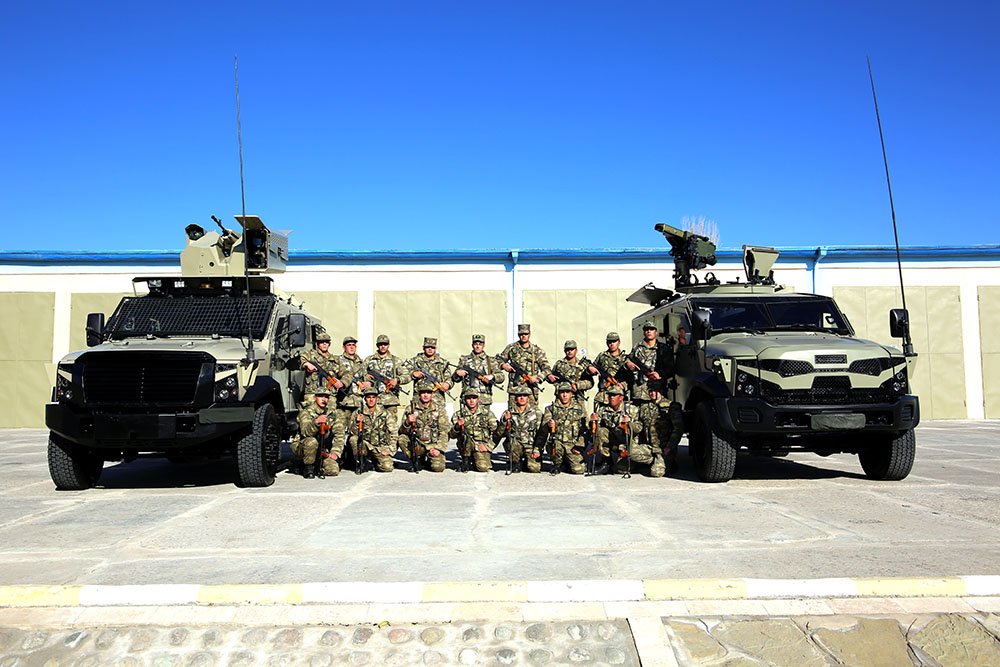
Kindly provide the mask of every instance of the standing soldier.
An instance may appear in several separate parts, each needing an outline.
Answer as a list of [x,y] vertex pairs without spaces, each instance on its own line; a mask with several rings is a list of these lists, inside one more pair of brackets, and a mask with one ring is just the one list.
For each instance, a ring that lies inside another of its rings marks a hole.
[[357,340],[354,336],[345,336],[342,342],[343,352],[335,360],[337,373],[344,385],[342,389],[338,387],[337,398],[337,413],[345,434],[349,425],[352,415],[361,405],[360,393],[372,384],[366,381],[362,372],[362,359],[356,354]]
[[648,414],[642,417],[644,428],[649,429],[651,419],[652,426],[647,432],[649,443],[657,450],[661,451],[664,460],[665,474],[674,474],[677,469],[677,449],[684,430],[683,417],[683,412],[680,404],[667,398],[664,391],[659,383],[651,382],[648,388],[651,399],[649,403],[642,406],[640,410],[640,415],[644,409]]
[[[597,474],[609,473],[617,470],[622,459],[632,455],[631,449],[638,444],[637,437],[642,431],[643,427],[638,408],[625,402],[623,388],[619,385],[613,385],[606,390],[608,403],[599,407],[595,414],[591,415],[591,421],[597,421],[595,449],[601,458],[600,468],[594,471]],[[653,462],[651,456],[648,462]],[[610,460],[611,466],[607,465]]]
[[564,344],[564,358],[557,361],[552,369],[552,375],[557,379],[553,384],[560,382],[569,382],[574,390],[574,399],[586,409],[586,391],[593,387],[594,383],[587,367],[577,359],[577,345],[575,340],[567,340]]
[[597,395],[595,396],[594,403],[595,412],[602,406],[608,404],[608,397],[607,392],[610,387],[617,386],[621,387],[623,391],[627,386],[629,372],[626,366],[627,357],[620,349],[620,335],[616,332],[609,332],[606,337],[607,350],[600,353],[589,368],[592,375],[600,375]]
[[585,468],[582,450],[585,446],[586,411],[573,397],[573,389],[569,383],[560,383],[556,388],[556,399],[545,409],[542,419],[542,432],[550,449],[550,455],[553,465],[552,474],[560,474],[564,460],[568,463],[569,472],[573,474],[584,474]]
[[673,348],[664,343],[658,342],[658,330],[653,321],[648,320],[643,323],[643,340],[636,345],[626,361],[626,365],[633,374],[634,380],[631,390],[632,401],[650,401],[648,385],[651,382],[659,382],[673,375]]
[[510,468],[512,473],[519,473],[524,459],[527,472],[539,473],[541,469],[543,443],[540,438],[544,433],[539,434],[542,421],[542,411],[535,406],[529,404],[531,392],[526,386],[514,386],[510,391],[514,401],[514,406],[507,410],[499,421],[493,435],[494,442],[499,443],[501,439],[507,438],[506,444],[510,461]]
[[397,448],[396,427],[396,407],[380,405],[379,391],[374,387],[369,387],[362,392],[364,404],[355,414],[348,432],[348,443],[357,463],[356,472],[362,473],[368,460],[373,461],[378,472],[392,472],[394,467],[393,458]]
[[437,354],[437,339],[433,337],[424,337],[423,342],[423,352],[405,361],[403,366],[414,380],[429,380],[431,383],[434,401],[437,406],[444,408],[446,403],[444,398],[452,386],[450,382],[454,367],[452,363]]
[[331,342],[331,335],[325,331],[318,333],[315,337],[315,347],[301,354],[300,359],[301,368],[307,372],[304,400],[301,407],[306,408],[312,405],[312,396],[318,387],[322,386],[328,390],[337,390],[337,384],[343,385],[337,376],[335,357],[329,353]]
[[[498,355],[497,360],[501,363],[501,367],[509,373],[509,388],[525,384],[531,391],[531,405],[537,405],[540,390],[539,385],[542,379],[547,376],[550,381],[554,380],[555,376],[551,375],[551,370],[544,351],[538,346],[530,342],[530,324],[518,324],[518,341],[510,344]],[[512,396],[507,404],[513,408],[514,402]]]
[[485,353],[485,336],[481,334],[474,334],[472,338],[472,350],[470,354],[462,355],[459,360],[453,379],[462,383],[464,396],[464,389],[473,388],[479,393],[479,404],[489,409],[492,404],[492,396],[494,387],[503,385],[504,377],[496,360]]
[[389,351],[390,340],[387,335],[381,334],[376,337],[376,352],[363,360],[363,368],[367,378],[377,388],[379,395],[379,404],[388,408],[393,415],[394,420],[398,418],[398,409],[401,404],[400,397],[401,385],[409,383],[412,379],[403,366],[403,362]]
[[339,459],[343,451],[343,432],[330,403],[330,391],[324,387],[318,387],[313,394],[310,405],[300,410],[297,419],[299,427],[299,437],[290,443],[293,455],[302,463],[302,476],[307,479],[314,477],[317,457],[321,457],[320,476],[336,476],[340,473]]
[[444,472],[446,463],[445,454],[448,443],[449,422],[444,406],[437,403],[434,397],[435,391],[434,384],[428,380],[421,380],[416,387],[417,397],[406,410],[398,431],[397,444],[418,471],[422,460],[426,457],[429,469],[435,472]]
[[480,404],[479,392],[470,386],[462,392],[462,404],[452,417],[452,427],[449,437],[457,439],[462,472],[467,472],[470,459],[476,472],[486,472],[492,470],[492,462],[491,453],[495,445],[492,436],[497,427],[497,420],[488,407]]

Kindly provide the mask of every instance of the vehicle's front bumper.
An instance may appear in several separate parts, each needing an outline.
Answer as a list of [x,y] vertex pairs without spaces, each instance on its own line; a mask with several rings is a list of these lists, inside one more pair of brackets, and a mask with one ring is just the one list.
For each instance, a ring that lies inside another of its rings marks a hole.
[[865,416],[864,428],[841,431],[845,433],[856,432],[902,432],[914,428],[919,422],[919,402],[917,396],[907,395],[892,403],[829,405],[773,405],[760,399],[742,398],[721,398],[714,401],[720,426],[727,431],[757,434],[776,434],[789,435],[805,433],[831,433],[828,429],[819,430],[812,427],[811,422],[814,415],[860,414]]

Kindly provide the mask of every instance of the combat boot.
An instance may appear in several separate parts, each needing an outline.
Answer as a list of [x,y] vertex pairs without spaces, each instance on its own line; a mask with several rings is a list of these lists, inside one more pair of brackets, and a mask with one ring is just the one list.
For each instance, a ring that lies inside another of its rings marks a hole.
[[311,479],[315,477],[314,472],[312,466],[304,465],[302,472],[302,477],[306,479]]

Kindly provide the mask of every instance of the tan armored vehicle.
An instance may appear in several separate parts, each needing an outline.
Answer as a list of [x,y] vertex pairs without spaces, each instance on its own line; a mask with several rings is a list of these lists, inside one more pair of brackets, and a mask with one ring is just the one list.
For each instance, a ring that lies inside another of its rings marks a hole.
[[163,456],[175,460],[198,456],[234,456],[238,485],[269,486],[274,480],[282,441],[296,430],[296,409],[303,396],[304,377],[296,358],[311,343],[321,323],[275,291],[268,275],[284,271],[288,256],[287,236],[268,229],[257,216],[236,217],[244,231],[241,235],[221,227],[221,234],[189,224],[186,247],[181,254],[182,276],[138,277],[132,282],[149,293],[123,298],[105,325],[103,312],[90,314],[87,321],[87,350],[70,353],[59,362],[51,402],[46,405],[46,424],[49,429],[48,462],[51,477],[58,489],[85,489],[97,484],[105,461],[130,461],[142,456]]
[[[670,243],[675,265],[675,290],[661,289],[649,284],[630,296],[629,300],[654,306],[632,321],[634,343],[642,340],[642,322],[652,319],[659,329],[661,339],[675,351],[676,388],[667,395],[683,405],[689,448],[697,474],[705,482],[726,482],[734,476],[738,449],[761,455],[783,455],[791,451],[808,451],[823,455],[845,452],[858,454],[863,471],[874,480],[899,480],[909,475],[915,456],[914,428],[919,422],[919,399],[910,393],[908,378],[916,355],[907,358],[898,349],[855,337],[851,325],[831,297],[792,292],[775,283],[771,268],[779,255],[775,249],[744,246],[745,281],[722,284],[709,272],[701,280],[692,272],[715,264],[715,246],[708,238],[660,224],[655,227]],[[889,314],[892,336],[902,338],[908,322],[906,311],[894,308]]]

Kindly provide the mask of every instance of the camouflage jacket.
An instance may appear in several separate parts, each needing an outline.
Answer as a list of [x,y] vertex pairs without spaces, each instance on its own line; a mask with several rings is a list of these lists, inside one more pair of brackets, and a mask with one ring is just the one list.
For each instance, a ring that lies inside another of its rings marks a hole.
[[638,406],[623,402],[616,411],[608,404],[601,405],[597,410],[599,427],[610,430],[621,427],[623,418],[627,414],[630,420],[628,429],[631,436],[636,436],[643,431],[643,423],[640,417],[640,411]]
[[[549,373],[551,368],[544,351],[538,346],[532,343],[526,348],[517,343],[510,343],[496,358],[498,362],[505,363],[514,360],[532,376],[543,376]],[[509,373],[510,387],[525,384],[521,375],[515,372]]]
[[[451,417],[452,427],[449,437],[456,438],[463,434],[467,443],[488,444],[492,449],[492,435],[497,427],[497,419],[487,406],[479,405],[475,411],[470,411],[468,407],[463,403],[459,409]],[[465,420],[464,427],[460,430],[457,424],[459,417]]]
[[[644,342],[639,342],[632,351],[631,355],[641,361],[647,367],[659,373],[661,377],[661,383],[669,380],[673,374],[673,349],[661,342],[652,347],[647,346]],[[650,400],[648,389],[648,379],[642,370],[633,372],[632,395],[633,400]]]
[[554,385],[565,380],[574,384],[576,389],[575,399],[582,404],[586,401],[586,391],[590,389],[594,386],[594,382],[585,365],[578,358],[572,364],[564,358],[557,361],[553,366],[552,373],[560,378]]
[[[476,371],[478,375],[471,375],[461,378],[453,374],[453,380],[461,383],[462,389],[471,387],[479,392],[481,405],[492,405],[492,394],[494,386],[502,386],[504,382],[504,372],[499,367],[499,362],[484,352],[478,355],[472,353],[460,356],[456,369],[456,373],[460,366],[469,366]],[[492,381],[488,383],[480,380],[478,376],[488,376],[493,375]]]
[[569,406],[564,406],[557,400],[545,408],[542,418],[541,427],[543,433],[547,436],[549,430],[548,421],[555,421],[556,425],[554,436],[555,441],[562,444],[575,445],[579,443],[586,430],[586,411],[577,401],[571,401]]
[[396,444],[396,412],[394,408],[388,409],[378,404],[374,409],[370,409],[365,405],[352,416],[348,432],[350,436],[359,436],[359,440],[370,448],[387,449],[391,452],[395,452]]
[[425,406],[417,401],[411,403],[404,413],[404,417],[400,424],[398,431],[400,435],[410,436],[411,431],[408,419],[410,414],[417,414],[414,429],[417,441],[429,448],[435,448],[443,452],[447,449],[449,425],[447,414],[443,406],[433,402]]
[[[310,363],[320,368],[330,376],[340,379],[338,374],[335,356],[328,353],[324,355],[318,349],[314,348],[303,352],[300,356],[300,366],[304,369],[306,363]],[[325,380],[321,378],[320,373],[316,372],[307,373],[306,379],[305,394],[313,394],[323,384],[325,387]],[[335,391],[332,387],[330,391]]]
[[347,386],[337,394],[337,407],[351,409],[359,407],[363,404],[357,388],[358,383],[365,379],[361,377],[362,361],[357,355],[349,356],[341,353],[335,360],[337,372],[340,378]]
[[306,438],[314,437],[319,439],[320,435],[320,425],[315,421],[319,416],[324,414],[328,416],[328,424],[333,430],[336,420],[334,406],[331,400],[326,409],[320,409],[316,403],[314,403],[300,410],[297,416],[297,420],[301,437]]
[[[403,362],[403,366],[407,374],[411,374],[416,371],[420,370],[431,373],[437,381],[451,384],[454,370],[454,364],[437,354],[430,358],[421,353]],[[434,395],[436,403],[440,406],[444,405],[445,391],[437,390]]]
[[615,378],[626,391],[629,387],[628,383],[632,376],[630,372],[625,365],[626,353],[622,351],[616,357],[606,350],[600,353],[594,361],[594,365],[601,371],[598,381],[599,392],[595,397],[595,401],[602,404],[607,403],[606,389],[613,384],[609,378]]
[[389,406],[397,406],[401,404],[400,397],[400,386],[411,382],[411,377],[404,367],[403,361],[390,353],[383,355],[376,353],[365,358],[362,363],[363,369],[367,374],[373,370],[387,377],[397,379],[398,383],[395,389],[389,391],[383,382],[376,380],[372,377],[366,378],[371,381],[379,392],[379,404]]
[[[528,451],[538,447],[537,442],[542,423],[542,411],[536,407],[528,404],[522,413],[515,407],[510,409],[510,436],[511,442],[516,442]],[[499,419],[493,436],[495,442],[499,443],[507,434],[507,422],[503,419]]]

